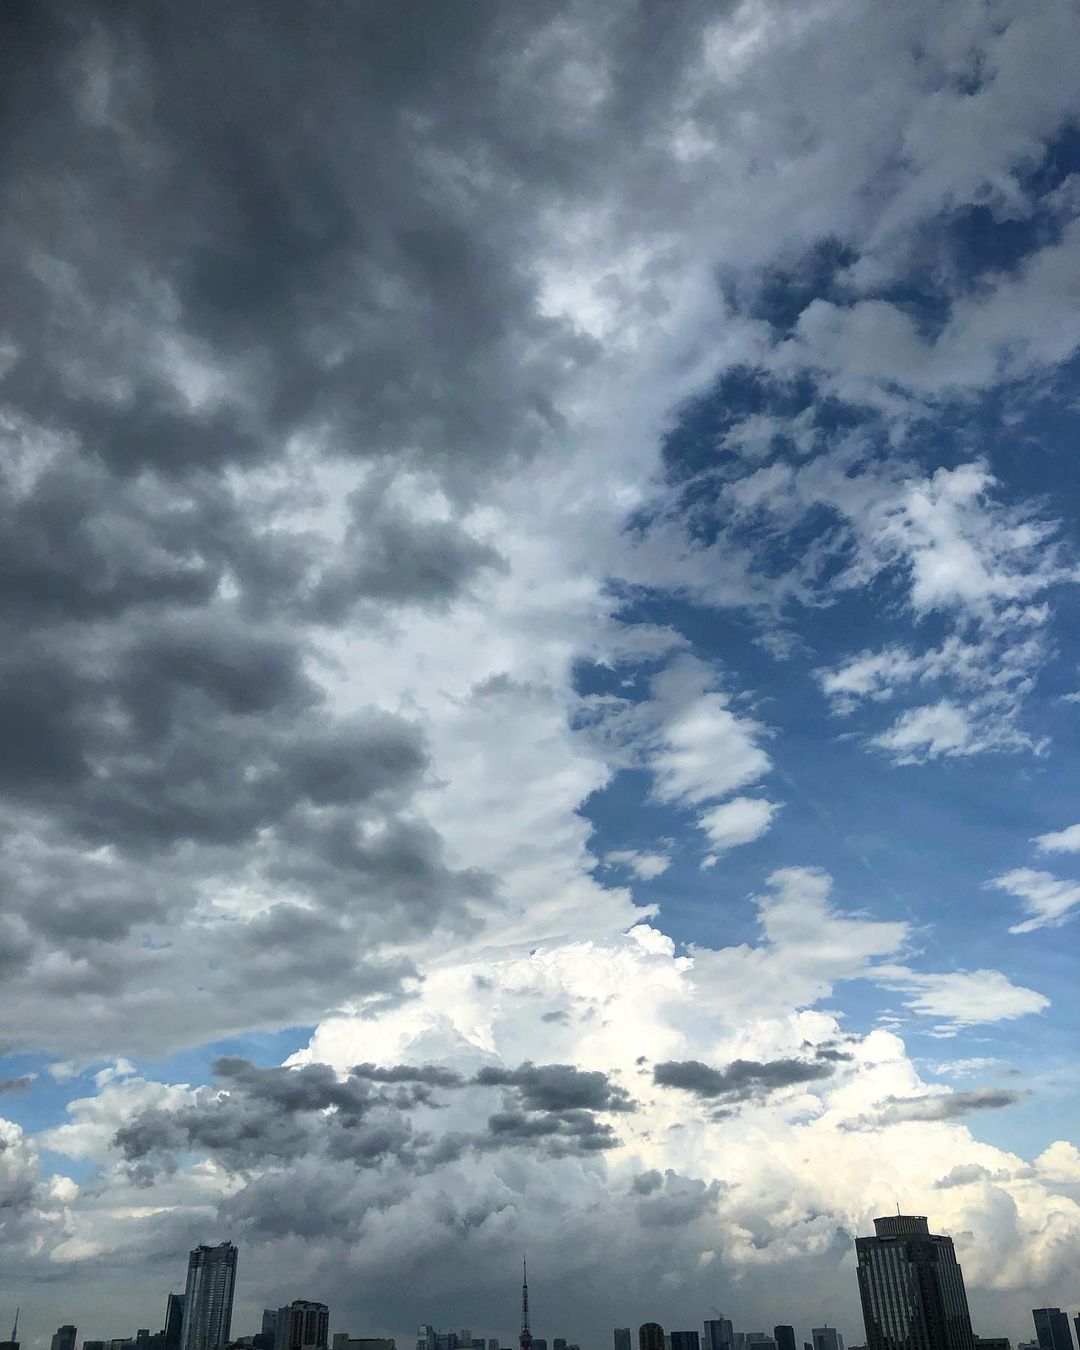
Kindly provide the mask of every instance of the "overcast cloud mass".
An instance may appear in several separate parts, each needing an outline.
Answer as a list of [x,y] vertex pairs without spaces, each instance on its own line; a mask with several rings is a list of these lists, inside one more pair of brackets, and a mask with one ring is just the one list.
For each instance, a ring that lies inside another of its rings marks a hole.
[[40,1350],[61,1321],[94,1338],[156,1328],[196,1241],[240,1245],[235,1334],[258,1330],[259,1309],[305,1296],[329,1302],[333,1330],[407,1337],[421,1321],[512,1337],[519,1252],[528,1248],[536,1333],[604,1350],[613,1325],[695,1326],[717,1306],[741,1326],[831,1323],[861,1342],[852,1238],[897,1204],[955,1236],[978,1333],[1029,1339],[1031,1306],[1080,1304],[1076,939],[1080,929],[1080,478],[1072,461],[1080,426],[1080,14],[1073,0],[738,0],[734,3],[285,0],[9,0],[2,8],[0,147],[0,1318],[21,1304],[23,1345]]

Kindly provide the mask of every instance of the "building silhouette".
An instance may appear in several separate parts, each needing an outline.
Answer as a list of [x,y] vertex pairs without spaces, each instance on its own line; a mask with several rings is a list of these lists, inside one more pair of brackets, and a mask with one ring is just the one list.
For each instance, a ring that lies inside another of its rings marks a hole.
[[184,1294],[173,1292],[168,1294],[166,1308],[163,1332],[164,1344],[164,1350],[180,1350],[185,1298]]
[[[974,1350],[974,1341],[962,1272],[950,1236],[930,1234],[926,1217],[898,1215],[874,1219],[875,1236],[856,1238],[857,1271],[868,1350]],[[814,1350],[821,1350],[814,1332]]]
[[704,1321],[704,1350],[733,1350],[734,1340],[734,1332],[733,1323],[728,1319],[721,1317]]
[[50,1350],[75,1350],[77,1335],[77,1326],[67,1324],[59,1327],[52,1337]]
[[228,1241],[215,1246],[200,1245],[190,1252],[179,1350],[215,1350],[229,1343],[237,1261],[237,1248]]
[[818,1328],[812,1328],[811,1333],[813,1350],[844,1350],[843,1338],[836,1328],[826,1326]]
[[671,1331],[670,1336],[670,1350],[700,1350],[700,1337],[698,1331]]
[[1072,1336],[1067,1315],[1060,1308],[1047,1308],[1033,1309],[1032,1314],[1040,1350],[1073,1350]]
[[305,1300],[294,1300],[290,1305],[279,1308],[276,1315],[274,1350],[325,1350],[329,1337],[329,1312],[327,1304]]
[[663,1327],[653,1321],[640,1325],[638,1334],[639,1344],[639,1350],[665,1350],[665,1341]]
[[613,1350],[632,1350],[632,1333],[631,1328],[617,1328],[613,1328]]
[[773,1331],[773,1337],[777,1350],[796,1350],[796,1342],[794,1328],[789,1325],[776,1325]]

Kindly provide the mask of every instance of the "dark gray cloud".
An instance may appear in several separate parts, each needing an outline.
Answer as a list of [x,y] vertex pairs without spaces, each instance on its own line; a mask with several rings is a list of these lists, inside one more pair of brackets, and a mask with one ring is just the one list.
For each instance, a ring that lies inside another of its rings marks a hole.
[[29,1088],[33,1081],[33,1077],[29,1075],[24,1075],[0,1080],[0,1093],[24,1091]]
[[[141,1111],[117,1131],[113,1143],[128,1163],[133,1179],[148,1183],[159,1170],[175,1171],[178,1155],[204,1152],[231,1171],[244,1174],[304,1157],[321,1157],[369,1168],[391,1157],[411,1171],[429,1171],[457,1161],[463,1154],[519,1147],[538,1149],[551,1157],[588,1156],[618,1144],[613,1128],[596,1113],[632,1109],[627,1097],[601,1073],[579,1071],[567,1065],[521,1065],[516,1071],[481,1071],[471,1079],[437,1065],[354,1066],[342,1079],[326,1064],[261,1067],[242,1057],[223,1057],[212,1065],[218,1087],[197,1089],[191,1102],[173,1109],[153,1108]],[[504,1109],[488,1115],[484,1129],[435,1129],[436,1117],[424,1113],[440,1106],[435,1089],[473,1092],[489,1088],[504,1088],[510,1100]]]
[[653,1076],[655,1084],[685,1090],[701,1099],[719,1104],[763,1097],[787,1087],[830,1077],[835,1069],[829,1058],[819,1058],[812,1061],[788,1058],[765,1062],[734,1060],[721,1070],[696,1060],[663,1062],[654,1065]]
[[957,1164],[946,1175],[935,1182],[935,1189],[948,1189],[994,1179],[994,1173],[982,1165],[972,1163],[970,1164]]
[[932,1093],[914,1097],[886,1097],[873,1112],[860,1118],[851,1128],[882,1126],[911,1121],[943,1121],[959,1119],[977,1111],[1002,1109],[1020,1101],[1025,1094],[1014,1090],[983,1088],[964,1091]]
[[610,1081],[607,1075],[599,1071],[584,1071],[566,1064],[538,1065],[526,1062],[513,1069],[491,1066],[480,1069],[473,1080],[482,1086],[502,1086],[516,1090],[523,1105],[530,1110],[544,1112],[563,1112],[581,1109],[597,1111],[631,1111],[636,1107],[625,1090]]
[[636,1209],[639,1222],[646,1227],[684,1227],[714,1210],[718,1201],[728,1188],[724,1183],[714,1180],[708,1184],[699,1178],[687,1177],[668,1168],[663,1174],[655,1169],[635,1177],[631,1185],[631,1193],[636,1199]]
[[402,1065],[380,1067],[370,1063],[362,1063],[351,1067],[349,1071],[352,1076],[372,1082],[385,1083],[417,1083],[434,1087],[453,1088],[464,1086],[466,1080],[456,1071],[439,1065],[429,1064],[420,1066]]
[[[359,996],[403,997],[410,963],[379,951],[440,925],[468,932],[471,902],[492,898],[493,879],[447,867],[441,840],[414,805],[428,762],[421,734],[407,719],[373,711],[336,716],[314,677],[317,638],[339,623],[389,626],[403,606],[443,607],[503,564],[495,547],[470,529],[467,512],[504,468],[565,443],[560,392],[599,356],[598,344],[545,306],[534,247],[552,213],[606,200],[606,174],[648,183],[652,124],[676,110],[678,80],[715,9],[695,3],[664,14],[573,5],[516,10],[432,1],[406,11],[242,3],[228,12],[200,0],[178,17],[167,8],[48,0],[6,14],[0,130],[0,276],[11,320],[0,353],[0,717],[6,741],[0,769],[0,881],[11,904],[0,967],[0,1019],[23,1030],[18,1043],[70,1055],[153,1052],[255,1026],[311,1021]],[[593,91],[559,84],[567,60],[594,61],[607,72]],[[667,229],[666,210],[644,189],[635,229]],[[328,531],[310,523],[327,508],[339,523]]]

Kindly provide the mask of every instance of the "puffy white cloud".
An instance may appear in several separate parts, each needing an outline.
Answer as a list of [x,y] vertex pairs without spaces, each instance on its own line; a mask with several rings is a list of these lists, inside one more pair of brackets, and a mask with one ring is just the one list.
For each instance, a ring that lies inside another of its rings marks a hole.
[[778,804],[765,799],[739,796],[706,811],[698,817],[698,825],[707,835],[714,851],[713,858],[733,847],[750,842],[762,836],[768,829],[776,813],[780,809]]
[[1033,841],[1036,845],[1039,852],[1080,852],[1080,824],[1076,824],[1057,831],[1048,832],[1035,837]]
[[887,987],[899,989],[910,995],[908,1005],[915,1013],[944,1020],[939,1030],[948,1034],[960,1027],[1002,1020],[1010,1020],[1046,1010],[1050,1001],[1041,993],[1012,983],[1002,972],[991,969],[929,973],[918,972],[901,967],[880,967],[877,975]]
[[730,707],[730,696],[712,687],[714,678],[706,666],[692,656],[679,657],[652,681],[652,696],[658,724],[657,745],[648,758],[655,782],[654,791],[659,800],[698,805],[760,780],[772,765],[760,743],[766,728],[749,716],[741,716]]
[[640,880],[653,880],[667,871],[671,864],[671,856],[666,853],[628,849],[610,851],[604,855],[604,863],[608,866],[628,868]]

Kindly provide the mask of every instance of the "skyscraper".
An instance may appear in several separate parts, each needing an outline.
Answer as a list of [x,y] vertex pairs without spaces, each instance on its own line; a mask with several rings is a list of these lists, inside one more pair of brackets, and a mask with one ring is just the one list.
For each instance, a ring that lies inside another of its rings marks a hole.
[[876,1236],[856,1238],[857,1271],[868,1350],[974,1350],[974,1341],[961,1267],[957,1262],[951,1237],[930,1234],[926,1217],[897,1215],[874,1219]]
[[1060,1308],[1047,1308],[1033,1309],[1032,1314],[1040,1350],[1073,1350],[1072,1334],[1070,1330],[1067,1316]]
[[650,1322],[643,1324],[639,1327],[639,1350],[665,1350],[665,1344],[663,1328],[658,1324]]
[[305,1300],[294,1300],[290,1305],[279,1308],[276,1315],[276,1329],[274,1350],[325,1350],[329,1336],[329,1313],[327,1304]]
[[789,1325],[776,1325],[773,1334],[777,1350],[796,1350],[796,1341],[793,1327]]
[[167,1297],[167,1301],[164,1328],[164,1340],[165,1350],[180,1350],[185,1298],[184,1294],[172,1292]]
[[734,1332],[733,1323],[728,1319],[721,1317],[704,1322],[704,1350],[732,1350],[734,1342]]
[[179,1350],[214,1350],[229,1343],[237,1259],[237,1249],[231,1242],[224,1242],[216,1246],[200,1245],[190,1253]]
[[815,1328],[811,1331],[813,1350],[844,1350],[843,1338],[836,1328],[826,1327]]
[[700,1337],[698,1331],[673,1331],[669,1334],[671,1338],[670,1345],[672,1350],[700,1350]]
[[77,1327],[73,1325],[61,1325],[51,1339],[51,1350],[75,1350],[77,1334]]
[[613,1350],[632,1350],[632,1335],[631,1328],[613,1328]]

